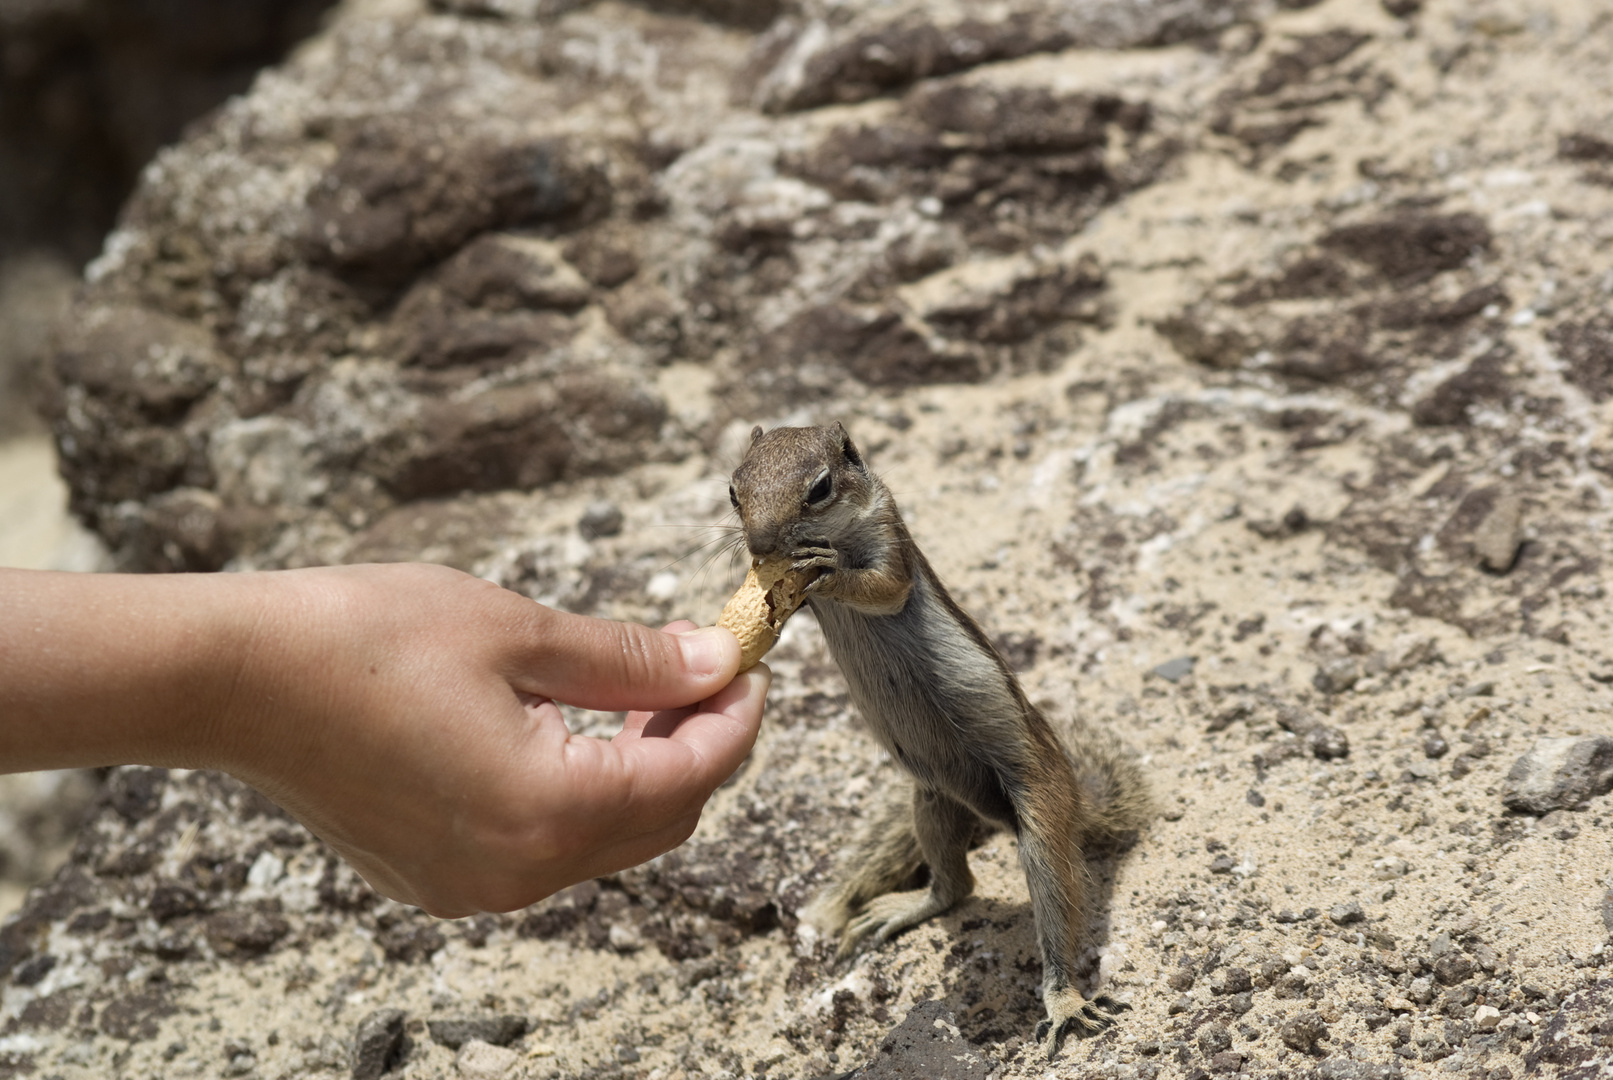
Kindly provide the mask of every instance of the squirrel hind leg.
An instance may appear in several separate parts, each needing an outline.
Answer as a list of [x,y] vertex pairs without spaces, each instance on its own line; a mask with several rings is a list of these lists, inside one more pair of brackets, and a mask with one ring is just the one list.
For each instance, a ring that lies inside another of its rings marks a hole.
[[839,956],[849,955],[864,938],[872,937],[878,943],[889,939],[907,929],[951,909],[973,891],[974,881],[966,856],[980,820],[972,809],[941,793],[919,788],[913,795],[911,822],[916,843],[930,872],[929,888],[906,892],[890,892],[870,898],[853,916],[843,932]]
[[836,881],[813,901],[803,914],[807,922],[829,936],[840,936],[855,915],[873,899],[912,886],[924,863],[913,820],[913,798],[911,785],[899,783],[892,786],[865,827],[851,853],[841,859]]

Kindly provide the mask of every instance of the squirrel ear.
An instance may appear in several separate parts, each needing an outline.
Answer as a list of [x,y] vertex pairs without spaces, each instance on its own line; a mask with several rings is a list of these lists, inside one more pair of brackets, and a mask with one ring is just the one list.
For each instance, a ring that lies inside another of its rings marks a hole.
[[753,427],[751,434],[751,441],[753,444],[761,438],[763,434],[763,429],[759,424]]
[[863,463],[861,456],[841,422],[836,421],[831,430],[831,434],[839,443],[843,455],[854,467],[863,468]]

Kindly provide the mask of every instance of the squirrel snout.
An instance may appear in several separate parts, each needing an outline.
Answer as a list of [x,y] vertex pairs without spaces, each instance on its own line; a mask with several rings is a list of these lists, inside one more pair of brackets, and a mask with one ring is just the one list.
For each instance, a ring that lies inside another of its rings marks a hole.
[[780,553],[782,529],[777,528],[746,527],[744,534],[746,546],[753,558],[759,559]]

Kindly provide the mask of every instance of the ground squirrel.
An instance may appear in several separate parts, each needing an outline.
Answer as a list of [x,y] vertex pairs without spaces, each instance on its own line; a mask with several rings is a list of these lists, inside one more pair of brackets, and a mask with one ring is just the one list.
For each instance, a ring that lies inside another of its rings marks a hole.
[[[1035,1033],[1054,1057],[1066,1034],[1101,1031],[1123,1006],[1105,997],[1086,1000],[1074,986],[1075,970],[1091,910],[1084,851],[1135,833],[1150,817],[1150,796],[1141,772],[1112,735],[1081,727],[1073,745],[1063,745],[978,624],[957,606],[912,540],[886,487],[867,467],[841,424],[830,427],[755,429],[745,458],[733,474],[730,497],[741,519],[744,540],[754,558],[789,556],[797,570],[820,572],[806,593],[853,701],[875,736],[914,781],[913,791],[882,807],[839,880],[814,906],[812,920],[841,939],[842,957],[871,935],[878,942],[954,906],[974,889],[966,855],[976,835],[1003,826],[1015,833],[1033,907],[1044,971],[1046,1017]],[[901,892],[923,865],[929,868],[928,888]]]

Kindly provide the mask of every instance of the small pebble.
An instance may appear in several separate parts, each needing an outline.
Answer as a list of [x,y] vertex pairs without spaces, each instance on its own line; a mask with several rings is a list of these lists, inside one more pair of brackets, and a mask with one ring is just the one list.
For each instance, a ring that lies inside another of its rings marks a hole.
[[589,540],[619,535],[623,529],[624,517],[622,510],[613,502],[602,500],[589,503],[578,522],[579,531],[584,538]]
[[1328,1031],[1326,1023],[1320,1015],[1313,1011],[1304,1011],[1287,1020],[1280,1028],[1280,1036],[1285,1044],[1292,1049],[1307,1053],[1313,1049],[1318,1041],[1326,1038]]
[[1152,669],[1152,674],[1167,681],[1175,683],[1193,672],[1196,662],[1196,658],[1191,656],[1183,656],[1172,659],[1157,666]]
[[1344,926],[1360,922],[1365,919],[1365,915],[1359,903],[1351,901],[1333,906],[1329,911],[1329,918],[1335,925]]

